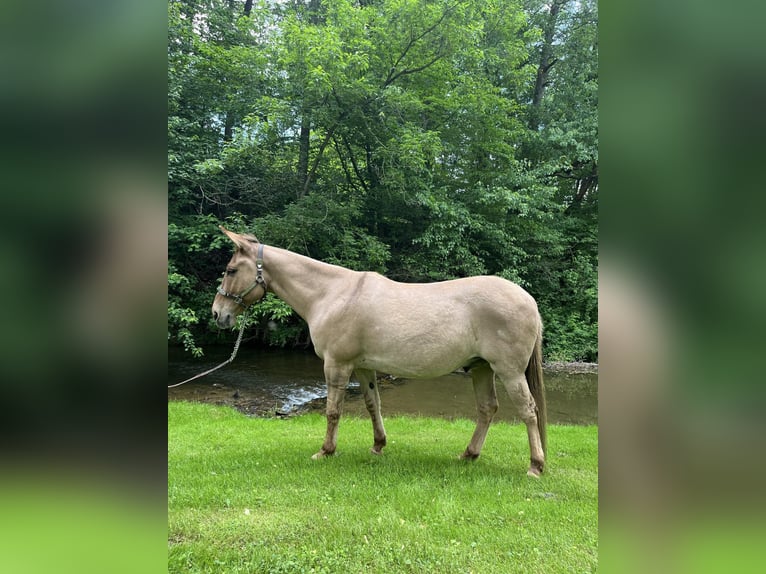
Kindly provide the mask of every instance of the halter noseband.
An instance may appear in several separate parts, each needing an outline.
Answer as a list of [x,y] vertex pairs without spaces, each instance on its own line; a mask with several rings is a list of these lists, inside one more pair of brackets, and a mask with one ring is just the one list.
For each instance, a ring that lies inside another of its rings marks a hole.
[[[244,303],[244,297],[252,291],[255,287],[260,286],[264,289],[264,296],[267,291],[267,285],[263,275],[263,244],[259,244],[256,261],[256,277],[254,283],[238,295],[227,291],[220,286],[217,288],[217,292],[227,298],[231,299],[236,303],[246,309],[250,306]],[[223,275],[225,278],[226,272],[224,271]]]

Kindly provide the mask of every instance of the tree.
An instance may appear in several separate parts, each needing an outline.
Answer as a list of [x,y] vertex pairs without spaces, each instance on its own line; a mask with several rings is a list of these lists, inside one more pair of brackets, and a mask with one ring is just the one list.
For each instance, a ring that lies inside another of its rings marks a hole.
[[529,130],[524,152],[538,168],[541,178],[555,187],[554,202],[562,208],[551,229],[560,237],[554,241],[556,248],[542,254],[532,275],[535,279],[534,288],[539,294],[547,329],[548,353],[571,357],[573,347],[579,350],[575,357],[593,360],[597,355],[597,251],[598,179],[597,64],[598,55],[597,4],[592,0],[573,1],[557,0],[546,7],[535,0],[530,0],[528,7],[543,31],[537,50],[537,75],[529,109]]
[[[596,352],[595,279],[598,172],[597,139],[596,2],[526,0],[524,8],[513,0],[480,4],[466,0],[310,0],[260,4],[209,0],[169,3],[169,150],[171,337],[193,347],[214,336],[197,317],[206,317],[209,294],[227,250],[214,227],[221,220],[235,229],[249,229],[268,242],[352,268],[378,270],[398,280],[425,281],[488,273],[519,281],[538,298],[547,326],[546,350],[551,357],[594,358]],[[280,345],[307,339],[300,321],[272,300],[264,309],[280,328],[261,333]]]

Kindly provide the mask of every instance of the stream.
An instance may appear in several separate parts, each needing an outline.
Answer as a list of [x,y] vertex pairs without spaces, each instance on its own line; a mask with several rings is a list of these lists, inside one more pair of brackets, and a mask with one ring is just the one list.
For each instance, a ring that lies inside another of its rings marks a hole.
[[[287,416],[309,412],[324,412],[326,393],[321,360],[310,350],[277,350],[258,348],[243,348],[232,363],[206,376],[176,388],[168,389],[168,400],[184,400],[231,406],[246,414],[256,416]],[[379,385],[383,416],[416,415],[455,419],[460,418],[475,419],[476,411],[470,374],[458,372],[431,379],[396,379],[379,374]],[[574,364],[571,368],[566,365],[547,366],[544,374],[549,424],[597,424],[598,408],[597,396],[598,378],[596,366]],[[170,348],[168,356],[168,385],[179,382],[226,360],[232,351],[228,348],[209,347],[203,360],[195,360],[178,348]],[[368,417],[358,382],[352,380],[346,394],[343,415]],[[497,392],[500,407],[494,421],[519,422],[505,389],[498,383]]]

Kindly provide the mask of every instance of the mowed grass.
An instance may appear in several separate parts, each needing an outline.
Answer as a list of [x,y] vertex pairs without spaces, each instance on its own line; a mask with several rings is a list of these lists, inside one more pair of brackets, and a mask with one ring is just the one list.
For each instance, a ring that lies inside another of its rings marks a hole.
[[318,415],[305,415],[285,420],[249,418],[230,408],[173,401],[168,406],[168,488],[169,572],[298,572],[353,573],[426,572],[521,573],[594,572],[597,567],[597,427],[550,426],[547,471],[539,481],[526,476],[529,455],[525,427],[500,423],[492,426],[481,457],[473,463],[458,460],[474,429],[473,422],[410,417],[384,418],[389,442],[381,457],[369,454],[373,433],[369,419],[347,417],[341,418],[337,455],[317,461],[309,459],[323,441],[326,420]]

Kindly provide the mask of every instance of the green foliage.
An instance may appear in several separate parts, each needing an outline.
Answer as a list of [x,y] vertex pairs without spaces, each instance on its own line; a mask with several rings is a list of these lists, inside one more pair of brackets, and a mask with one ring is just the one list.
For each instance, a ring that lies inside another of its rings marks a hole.
[[[254,233],[265,242],[355,269],[375,270],[402,281],[430,281],[477,274],[496,274],[520,283],[537,298],[546,326],[545,353],[548,358],[597,360],[597,316],[596,307],[598,180],[597,77],[597,6],[594,0],[532,0],[484,3],[404,0],[255,3],[246,17],[241,3],[211,0],[203,3],[169,2],[168,70],[169,292],[169,338],[196,354],[203,343],[216,340],[207,318],[215,284],[232,249],[217,229],[218,222]],[[259,338],[276,345],[304,344],[308,338],[305,323],[270,300],[256,314]]]
[[210,289],[222,271],[219,266],[211,257],[211,253],[220,255],[229,249],[228,241],[217,228],[218,222],[215,217],[208,215],[190,215],[169,222],[168,229],[168,338],[170,342],[180,344],[195,357],[201,356],[203,352],[198,340],[210,340],[212,331],[195,328],[201,324],[206,326],[208,321],[201,321],[200,317],[209,317],[214,289]]
[[361,210],[358,200],[354,197],[334,198],[312,193],[287,206],[281,215],[273,214],[253,220],[252,226],[275,245],[314,257],[330,263],[343,265],[352,269],[385,272],[385,265],[390,255],[387,246],[369,234],[365,228],[356,223],[361,217]]
[[306,327],[302,319],[285,303],[269,292],[252,310],[252,319],[261,325],[264,339],[271,345],[283,347],[298,340]]
[[182,299],[190,295],[188,278],[174,271],[168,271],[168,287],[169,293],[168,310],[169,340],[173,337],[183,345],[185,350],[189,352],[195,357],[200,357],[203,353],[202,348],[196,345],[190,327],[198,323],[198,318],[194,310],[182,305]]

